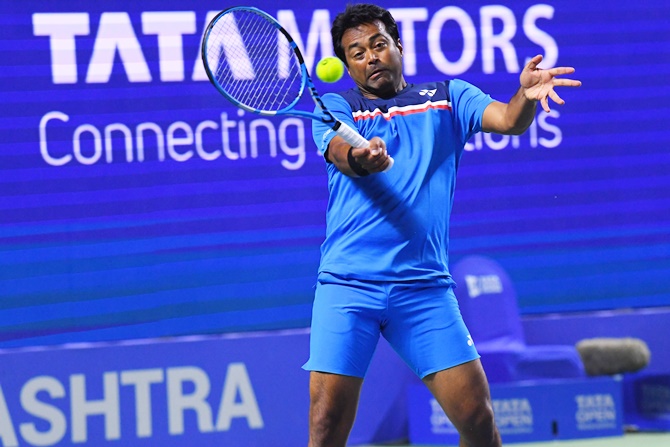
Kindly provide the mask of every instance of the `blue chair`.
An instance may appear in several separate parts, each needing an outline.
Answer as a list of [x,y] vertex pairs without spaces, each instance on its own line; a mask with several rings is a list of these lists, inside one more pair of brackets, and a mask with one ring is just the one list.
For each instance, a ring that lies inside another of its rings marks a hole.
[[469,256],[459,261],[451,270],[453,276],[458,285],[455,291],[463,317],[481,357],[482,363],[490,383],[497,383],[529,380],[579,378],[586,377],[583,364],[575,345],[527,345],[519,312],[516,293],[511,280],[503,268],[495,260],[481,256]]

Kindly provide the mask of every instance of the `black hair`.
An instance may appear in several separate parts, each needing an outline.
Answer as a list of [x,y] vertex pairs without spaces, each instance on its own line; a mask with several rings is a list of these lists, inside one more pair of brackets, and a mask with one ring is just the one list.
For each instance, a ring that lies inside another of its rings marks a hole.
[[379,21],[383,23],[388,33],[392,38],[396,45],[399,40],[398,28],[395,20],[387,9],[372,4],[348,4],[344,12],[338,14],[333,22],[331,29],[331,33],[335,55],[340,59],[348,66],[346,59],[344,48],[342,46],[342,37],[347,30],[365,24],[376,23],[374,22]]

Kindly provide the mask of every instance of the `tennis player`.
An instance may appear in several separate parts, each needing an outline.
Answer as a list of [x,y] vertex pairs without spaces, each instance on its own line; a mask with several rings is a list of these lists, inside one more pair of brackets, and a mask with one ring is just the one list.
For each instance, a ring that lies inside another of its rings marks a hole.
[[[330,196],[327,212],[327,232],[322,251],[312,316],[310,357],[304,368],[310,371],[310,447],[344,447],[353,424],[362,383],[381,333],[400,356],[425,383],[461,435],[460,446],[480,447],[501,446],[501,439],[494,420],[488,385],[476,348],[460,314],[448,268],[448,231],[457,171],[465,143],[478,131],[521,135],[534,119],[537,101],[549,112],[548,97],[559,104],[565,103],[553,89],[557,86],[580,86],[579,81],[555,77],[574,72],[573,68],[538,69],[542,56],[534,56],[520,74],[520,87],[508,103],[497,102],[474,86],[459,79],[412,85],[403,78],[403,50],[396,23],[388,11],[373,4],[349,5],[335,20],[331,30],[336,55],[344,62],[357,88],[340,93],[323,95],[324,102],[335,115],[370,140],[370,148],[353,148],[327,126],[315,121],[312,136],[326,158]],[[385,173],[391,155],[396,165]]]

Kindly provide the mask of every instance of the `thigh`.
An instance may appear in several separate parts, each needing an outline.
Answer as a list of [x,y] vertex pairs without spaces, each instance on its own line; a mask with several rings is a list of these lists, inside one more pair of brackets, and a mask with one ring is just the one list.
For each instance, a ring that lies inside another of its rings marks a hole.
[[450,285],[422,283],[395,286],[389,296],[389,319],[383,331],[384,336],[403,359],[420,378],[479,358],[477,351],[461,316],[457,300]]
[[426,376],[423,381],[450,418],[458,419],[458,415],[468,412],[464,410],[490,405],[490,393],[487,380],[479,359],[478,359]]
[[317,372],[313,371],[310,376],[309,446],[345,445],[354,422],[363,378]]
[[497,447],[501,445],[500,436],[494,422],[494,417],[487,380],[479,359],[428,375],[423,380],[431,392],[461,435],[461,445],[472,445]]
[[317,414],[330,412],[341,413],[355,413],[358,402],[363,381],[362,378],[314,371],[310,373],[310,389],[311,407]]
[[365,376],[380,336],[380,319],[385,308],[386,294],[382,286],[350,280],[342,280],[334,277],[322,275],[317,285],[313,307],[310,342],[310,357],[303,369],[357,377],[361,378]]

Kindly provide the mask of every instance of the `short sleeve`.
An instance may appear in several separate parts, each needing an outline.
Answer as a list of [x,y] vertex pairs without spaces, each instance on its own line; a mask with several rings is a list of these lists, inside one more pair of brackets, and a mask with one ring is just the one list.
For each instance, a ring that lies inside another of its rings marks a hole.
[[472,136],[482,130],[482,119],[485,108],[495,100],[475,86],[462,80],[455,79],[449,82],[450,97],[452,102],[452,108],[455,112],[457,123],[463,143],[467,142]]
[[[349,104],[341,95],[333,93],[328,93],[322,96],[322,100],[327,109],[339,120],[353,128],[355,128],[351,107]],[[325,154],[329,144],[332,139],[336,134],[330,126],[319,121],[312,120],[312,131],[313,139],[318,149]],[[315,113],[321,112],[316,108]]]

